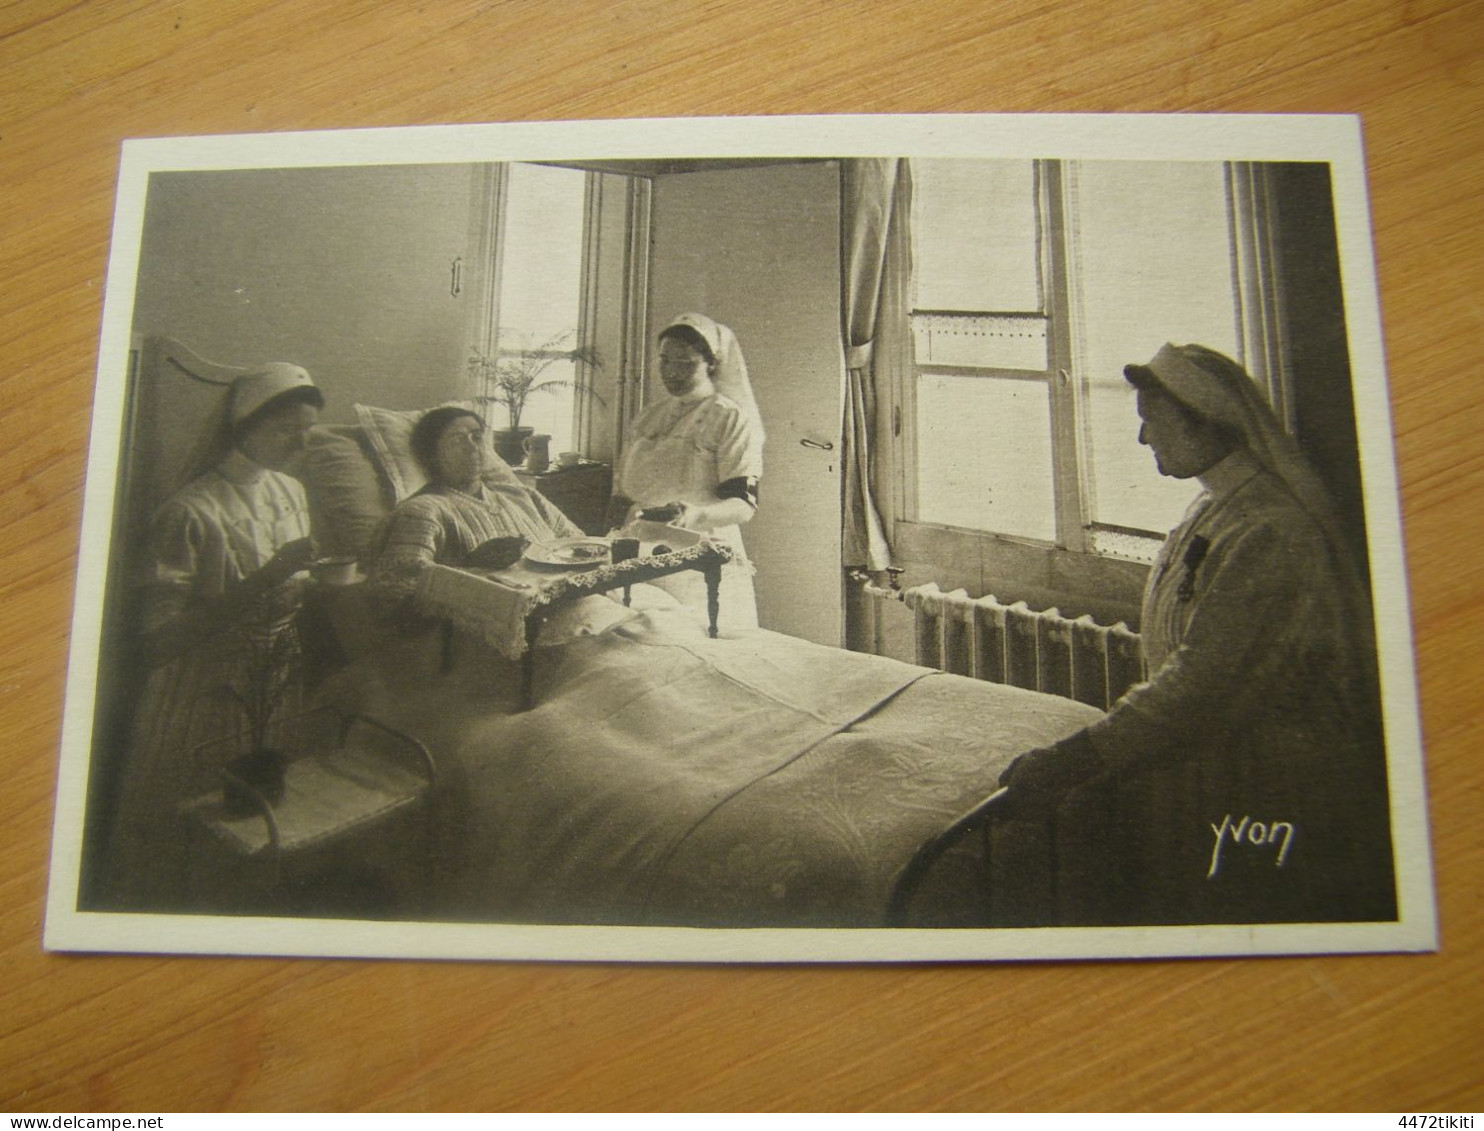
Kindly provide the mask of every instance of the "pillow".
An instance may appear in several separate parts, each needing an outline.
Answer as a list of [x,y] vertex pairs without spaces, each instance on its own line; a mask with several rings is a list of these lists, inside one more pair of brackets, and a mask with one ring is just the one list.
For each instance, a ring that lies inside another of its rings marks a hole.
[[[392,493],[392,505],[400,503],[421,489],[427,482],[427,475],[412,453],[410,446],[411,433],[415,424],[429,409],[398,411],[357,404],[354,409],[381,472]],[[486,469],[484,480],[490,486],[521,483],[508,464],[495,453],[488,430],[486,434]],[[482,416],[473,402],[448,402],[466,408]]]
[[364,556],[372,546],[379,528],[392,506],[391,496],[380,477],[362,430],[353,426],[317,426],[312,428],[295,472],[303,482],[310,506],[312,529],[322,554]]

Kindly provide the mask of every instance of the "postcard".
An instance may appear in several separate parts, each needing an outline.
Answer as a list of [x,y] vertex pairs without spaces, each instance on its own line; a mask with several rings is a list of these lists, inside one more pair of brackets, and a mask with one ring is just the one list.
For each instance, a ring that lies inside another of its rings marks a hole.
[[100,341],[44,942],[51,950],[592,961],[963,961],[1433,950],[1436,930],[1399,507],[1359,119],[1341,116],[972,115],[562,122],[125,141]]

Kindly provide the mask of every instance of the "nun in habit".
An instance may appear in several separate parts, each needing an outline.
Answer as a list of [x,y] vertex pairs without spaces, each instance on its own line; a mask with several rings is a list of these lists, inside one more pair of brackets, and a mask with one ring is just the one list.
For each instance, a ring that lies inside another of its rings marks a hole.
[[[680,315],[658,334],[659,370],[667,394],[652,401],[633,422],[619,469],[610,520],[617,527],[642,516],[698,532],[731,547],[735,558],[724,568],[720,593],[720,622],[722,629],[739,630],[758,627],[751,566],[742,544],[741,528],[757,510],[764,431],[739,344],[731,329],[702,314]],[[690,572],[652,582],[704,615],[706,602],[704,578],[698,573]]]
[[[168,909],[182,898],[186,865],[177,809],[186,800],[221,788],[220,766],[241,752],[231,739],[244,733],[249,723],[241,699],[267,695],[266,707],[275,718],[292,714],[300,705],[297,625],[305,570],[313,557],[309,510],[302,485],[284,471],[301,451],[325,401],[307,372],[294,364],[274,363],[234,380],[199,450],[196,466],[206,468],[164,503],[152,520],[147,573],[141,580],[140,650],[149,672],[122,770],[105,874],[110,898],[139,909]],[[197,747],[211,740],[224,740],[216,757],[197,757]]]
[[1022,755],[1002,775],[1009,816],[1037,816],[1054,821],[1051,906],[1019,910],[1024,921],[1077,925],[1394,919],[1395,909],[1373,625],[1368,591],[1320,480],[1279,423],[1257,385],[1236,362],[1202,346],[1164,346],[1148,364],[1125,367],[1142,419],[1141,436],[1165,476],[1197,479],[1203,490],[1164,543],[1150,572],[1143,600],[1141,635],[1148,676],[1091,727],[1055,745]]

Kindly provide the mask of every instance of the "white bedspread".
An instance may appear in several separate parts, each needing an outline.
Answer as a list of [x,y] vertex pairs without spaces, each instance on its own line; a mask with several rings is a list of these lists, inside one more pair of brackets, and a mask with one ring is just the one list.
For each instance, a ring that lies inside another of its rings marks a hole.
[[656,611],[539,655],[534,709],[511,713],[510,668],[497,662],[407,684],[380,711],[425,739],[441,763],[434,911],[440,916],[480,920],[716,926],[878,926],[895,875],[923,841],[988,792],[1011,757],[1085,726],[1099,713],[1078,703],[813,644],[770,632],[713,641],[686,615]]

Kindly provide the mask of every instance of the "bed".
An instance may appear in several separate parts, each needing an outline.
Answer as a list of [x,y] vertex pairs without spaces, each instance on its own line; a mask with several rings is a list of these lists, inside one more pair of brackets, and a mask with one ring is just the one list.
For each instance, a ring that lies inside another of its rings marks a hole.
[[[341,854],[340,887],[374,884],[389,895],[371,900],[378,916],[472,921],[733,926],[870,926],[883,924],[894,886],[916,851],[991,792],[1003,767],[1022,751],[1060,739],[1099,715],[1076,701],[948,674],[757,630],[709,639],[702,619],[637,588],[632,609],[596,596],[551,621],[535,654],[532,703],[522,702],[522,665],[488,645],[475,626],[447,616],[418,628],[389,629],[366,585],[317,586],[303,640],[318,670],[314,697],[321,703],[372,717],[423,743],[437,768],[419,820],[399,824],[394,845],[373,834]],[[419,412],[356,405],[355,422],[314,428],[296,475],[305,483],[320,553],[369,561],[387,514],[424,482],[408,443]],[[139,406],[131,430],[136,455],[123,488],[125,528],[136,528],[166,494],[179,462],[180,418],[205,419],[236,370],[208,362],[170,338],[145,341]],[[985,902],[985,861],[968,851],[926,882],[907,922],[982,924],[1005,916]],[[1032,875],[1050,871],[1044,854],[1026,853],[1022,837],[993,853],[993,871]],[[215,874],[201,907],[231,908],[229,876]],[[329,890],[318,877],[324,899],[306,908],[366,907],[366,901]],[[491,451],[491,477],[519,482]],[[307,905],[294,899],[283,913],[303,914]]]
[[[522,702],[520,667],[459,622],[391,633],[379,624],[364,585],[328,593],[336,634],[351,660],[321,691],[421,739],[439,763],[427,851],[417,877],[395,885],[418,890],[417,915],[469,921],[716,926],[882,926],[894,884],[917,849],[992,791],[999,773],[1019,752],[1060,739],[1099,716],[1079,702],[818,645],[762,629],[710,639],[700,618],[660,599],[624,609],[614,600],[561,620],[536,651],[533,703]],[[357,406],[358,425],[316,429],[301,470],[326,552],[368,555],[388,508],[420,486],[421,476],[405,445],[418,414]],[[985,922],[983,860],[927,888],[916,919],[944,924]]]

